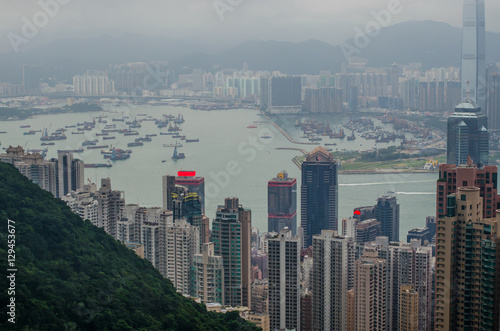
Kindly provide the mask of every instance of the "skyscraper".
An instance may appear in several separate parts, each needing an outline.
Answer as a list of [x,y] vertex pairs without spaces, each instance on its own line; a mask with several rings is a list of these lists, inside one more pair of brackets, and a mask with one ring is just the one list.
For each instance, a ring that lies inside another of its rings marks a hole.
[[204,213],[205,208],[204,204],[205,188],[204,181],[204,177],[176,176],[166,175],[162,177],[163,203],[163,208],[166,210],[173,210],[172,201],[172,193],[176,193],[176,187],[183,187],[187,189],[190,193],[197,193],[200,198],[201,203],[202,213]]
[[251,211],[242,207],[239,203],[239,198],[225,198],[225,205],[219,207],[216,213],[216,217],[213,221],[212,230],[212,240],[214,243],[214,254],[223,257],[224,271],[224,305],[251,307],[251,254],[250,250],[251,244]]
[[457,192],[448,196],[447,215],[438,219],[436,239],[436,265],[435,330],[499,330],[499,296],[500,288],[498,284],[500,276],[499,270],[499,258],[500,240],[498,236],[498,225],[500,214],[495,218],[482,219],[483,200],[480,196],[480,189],[476,187],[459,187]]
[[[73,153],[58,153],[58,157],[56,165],[57,173],[58,197],[60,198],[72,191],[76,191],[77,189],[81,189],[84,183],[84,165],[83,161],[77,159],[73,159]],[[53,162],[56,162],[55,158]]]
[[297,229],[297,180],[294,178],[289,178],[286,171],[282,171],[274,178],[268,182],[268,232],[275,232],[279,233],[287,227],[295,236]]
[[402,285],[400,292],[400,301],[399,314],[400,318],[398,330],[403,331],[419,331],[418,318],[418,294],[411,285]]
[[447,129],[447,164],[461,165],[468,164],[468,158],[472,159],[473,163],[486,165],[488,164],[489,144],[489,136],[487,118],[484,113],[471,99],[467,99],[457,106],[454,113],[448,118]]
[[375,207],[375,217],[378,222],[381,223],[382,235],[388,237],[390,241],[399,241],[399,226],[400,220],[399,205],[394,195],[385,195],[377,199],[377,204]]
[[177,291],[185,295],[193,295],[192,280],[194,276],[191,269],[192,265],[192,260],[195,254],[199,254],[199,228],[190,224],[186,220],[182,219],[166,225],[165,240],[162,245],[166,246],[165,253],[166,260],[165,263],[166,277],[171,280]]
[[464,0],[463,5],[463,19],[462,42],[462,69],[461,73],[462,79],[462,100],[469,98],[480,107],[483,112],[486,112],[487,85],[485,59],[486,52],[485,39],[485,7],[484,0]]
[[290,329],[300,330],[300,273],[300,250],[298,238],[292,238],[292,234],[290,230],[284,230],[279,234],[277,238],[269,240],[269,311],[271,327],[272,330]]
[[[483,198],[483,208],[482,212],[483,218],[490,218],[496,216],[496,211],[499,207],[500,198],[497,193],[497,181],[498,171],[497,166],[485,166],[481,167],[473,166],[457,166],[450,164],[442,164],[439,168],[439,178],[437,182],[436,207],[436,214],[437,218],[444,217],[447,215],[448,204],[447,196],[456,192],[457,188],[461,187],[472,186],[480,188],[480,197]],[[436,227],[434,226],[434,232]]]
[[337,164],[330,153],[322,147],[318,147],[307,155],[305,160],[302,165],[301,207],[301,227],[304,228],[304,235],[305,247],[309,247],[312,243],[312,236],[321,233],[322,230],[328,229],[337,231],[338,209],[338,192],[337,169]]
[[386,272],[387,268],[385,260],[378,258],[377,253],[375,249],[366,249],[363,256],[355,262],[355,280],[354,282],[356,330],[371,330],[386,331],[386,308],[387,304],[386,299]]
[[272,77],[270,80],[270,88],[268,112],[275,114],[297,113],[302,110],[301,87],[301,76],[283,76],[281,77]]
[[216,302],[221,304],[225,301],[223,297],[224,291],[224,280],[223,257],[214,255],[214,243],[204,243],[202,246],[201,254],[195,254],[193,258],[193,276],[194,280],[193,289],[193,295],[198,298],[204,303],[214,303]]
[[313,303],[312,312],[313,330],[321,331],[326,330],[346,330],[347,326],[347,291],[354,286],[354,274],[355,244],[352,238],[346,237],[338,236],[336,231],[328,230],[322,230],[320,235],[313,235],[313,269],[312,273]]

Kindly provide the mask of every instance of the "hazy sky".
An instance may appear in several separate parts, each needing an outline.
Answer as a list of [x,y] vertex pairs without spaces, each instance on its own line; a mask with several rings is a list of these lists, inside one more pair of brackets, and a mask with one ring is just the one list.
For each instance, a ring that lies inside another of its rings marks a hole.
[[[393,3],[399,4],[400,13],[391,16],[389,20],[390,24],[411,20],[434,20],[448,23],[454,26],[461,26],[462,8],[462,0],[350,0],[346,1],[328,0],[171,0],[164,1],[134,0],[0,0],[0,29],[4,38],[9,31],[20,35],[24,17],[33,23],[33,16],[42,11],[39,2],[68,2],[61,5],[57,14],[49,18],[47,23],[35,36],[39,42],[57,38],[96,36],[106,34],[117,35],[128,33],[150,36],[166,36],[178,38],[212,40],[218,44],[231,44],[248,40],[280,40],[296,42],[311,39],[318,39],[335,45],[354,35],[354,27],[364,28],[367,23],[373,20],[371,12],[385,10]],[[488,31],[500,32],[500,20],[496,19],[500,13],[500,1],[486,1],[486,27]],[[214,4],[218,4],[219,14],[215,8]]]

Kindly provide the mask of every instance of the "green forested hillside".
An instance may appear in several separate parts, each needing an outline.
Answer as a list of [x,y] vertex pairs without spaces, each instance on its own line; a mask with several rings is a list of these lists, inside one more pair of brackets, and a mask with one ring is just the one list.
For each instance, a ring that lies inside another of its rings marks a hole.
[[[177,294],[170,281],[164,278],[148,261],[144,260],[89,222],[84,222],[62,202],[29,181],[10,165],[0,162],[0,278],[2,315],[0,329],[41,330],[257,330],[255,326],[242,320],[237,313],[222,314],[208,313],[205,307]],[[10,283],[6,276],[7,271],[8,235],[8,219],[15,221],[15,265],[17,269],[15,282],[16,324],[7,322],[6,307],[11,297],[7,291]]]

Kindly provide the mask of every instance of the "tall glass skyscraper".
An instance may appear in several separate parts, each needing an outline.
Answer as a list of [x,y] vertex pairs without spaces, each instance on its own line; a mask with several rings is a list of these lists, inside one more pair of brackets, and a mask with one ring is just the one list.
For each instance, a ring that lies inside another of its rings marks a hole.
[[483,112],[486,112],[487,86],[485,59],[486,50],[485,43],[485,7],[484,0],[464,0],[463,13],[462,55],[462,100],[469,98],[480,107]]
[[301,207],[301,226],[304,230],[304,243],[306,248],[312,245],[312,236],[321,233],[321,230],[332,230],[337,231],[338,211],[338,195],[337,164],[330,153],[322,147],[318,147],[308,154],[302,165]]
[[487,117],[476,104],[469,99],[455,107],[455,112],[448,118],[447,131],[447,163],[456,165],[458,166],[468,164],[468,157],[471,158],[474,164],[488,165],[489,143],[489,133],[487,129]]

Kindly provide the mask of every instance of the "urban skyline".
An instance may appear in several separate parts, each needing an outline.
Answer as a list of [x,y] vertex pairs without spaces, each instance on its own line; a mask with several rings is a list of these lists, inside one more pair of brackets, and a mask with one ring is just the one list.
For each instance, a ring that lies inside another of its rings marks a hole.
[[[147,60],[143,62],[110,61],[104,66],[89,61],[83,68],[76,59],[71,68],[30,63],[22,64],[22,83],[3,81],[0,69],[0,115],[0,132],[5,152],[0,154],[0,160],[46,191],[42,197],[57,201],[61,213],[99,232],[100,240],[86,239],[112,252],[122,249],[130,263],[155,272],[167,285],[151,284],[160,295],[168,288],[178,299],[143,304],[161,312],[185,305],[194,311],[232,323],[234,329],[273,331],[376,330],[500,330],[500,259],[498,167],[500,163],[499,104],[495,92],[500,63],[486,63],[486,17],[495,6],[485,8],[484,0],[463,0],[461,67],[429,67],[418,61],[393,61],[375,66],[360,50],[378,43],[379,28],[407,20],[412,9],[418,18],[427,4],[391,2],[385,8],[369,11],[371,18],[356,35],[339,46],[345,58],[335,71],[325,67],[314,74],[287,74],[279,70],[254,68],[245,60],[237,68],[212,65],[201,52],[194,60],[208,67]],[[84,234],[66,232],[52,245],[44,242],[32,263],[60,256],[70,260],[45,269],[44,273],[56,272],[55,280],[68,283],[77,277],[80,292],[92,292],[97,283],[112,271],[120,290],[110,283],[110,293],[81,304],[75,296],[68,308],[80,312],[65,315],[65,327],[88,327],[99,315],[111,316],[110,302],[120,303],[131,293],[147,287],[136,275],[138,286],[125,285],[126,271],[107,270],[107,265],[80,267],[92,258],[63,254],[68,240]],[[208,23],[200,15],[213,8],[212,18],[230,26],[247,8],[249,16],[276,17],[277,3],[262,6],[267,12],[253,13],[255,4],[217,0],[212,4],[195,0],[176,10],[191,12],[200,22],[178,23],[185,30],[177,36],[189,35],[191,28]],[[283,8],[283,18],[303,9],[302,30],[292,38],[303,36],[316,16],[315,28],[321,26],[332,7],[359,14],[361,3],[325,6],[320,15],[318,7],[295,2]],[[51,31],[64,14],[73,17],[77,6],[58,0],[38,3]],[[177,323],[200,326],[206,321],[192,312],[182,316],[169,312],[160,327],[166,329]],[[112,322],[124,329],[150,321],[141,313]],[[267,41],[266,51],[245,50],[254,58],[265,57],[288,46]],[[58,230],[38,223],[32,227],[40,240]],[[317,42],[309,42],[309,56],[291,48],[285,54],[297,53],[313,63]],[[42,195],[36,192],[18,202],[28,205]],[[126,17],[132,5],[117,8],[118,17]],[[20,214],[8,205],[2,219]],[[82,269],[97,269],[99,275],[90,279]],[[92,308],[93,317],[84,322],[84,307]],[[25,234],[9,232],[21,246]],[[27,318],[18,300],[18,322]],[[16,252],[14,243],[8,252],[22,256],[24,248]],[[36,212],[31,210],[20,215],[36,219]],[[96,24],[85,31],[104,26],[96,15]],[[251,32],[257,33],[268,26],[266,21]],[[432,182],[432,188],[422,191],[424,182]],[[34,299],[43,291],[30,288]],[[6,53],[0,38],[0,58]],[[444,16],[457,18],[456,9]],[[240,37],[247,21],[241,19]],[[406,216],[409,211],[417,216],[410,221]],[[51,304],[43,302],[48,316]],[[46,253],[54,245],[58,253]],[[39,39],[28,45],[36,49]],[[103,238],[113,240],[113,249]]]

